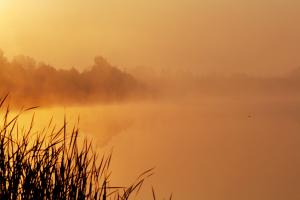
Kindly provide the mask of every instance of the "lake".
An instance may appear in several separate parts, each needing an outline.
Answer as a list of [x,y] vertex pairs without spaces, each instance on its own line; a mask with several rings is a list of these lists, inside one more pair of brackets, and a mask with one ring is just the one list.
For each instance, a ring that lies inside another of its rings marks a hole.
[[[141,192],[145,195],[143,199],[151,199],[151,185],[155,188],[158,197],[167,198],[172,192],[175,199],[236,200],[296,200],[300,199],[300,103],[299,99],[271,98],[244,98],[224,97],[206,98],[195,96],[173,99],[160,99],[126,103],[87,106],[41,108],[36,111],[36,127],[44,127],[48,122],[53,114],[55,123],[62,124],[65,112],[71,127],[80,115],[79,126],[82,134],[81,138],[87,137],[92,140],[98,151],[108,153],[113,150],[112,171],[112,183],[118,186],[129,185],[140,173],[155,166],[155,174],[147,180]],[[23,115],[21,123],[28,121],[33,112]]]

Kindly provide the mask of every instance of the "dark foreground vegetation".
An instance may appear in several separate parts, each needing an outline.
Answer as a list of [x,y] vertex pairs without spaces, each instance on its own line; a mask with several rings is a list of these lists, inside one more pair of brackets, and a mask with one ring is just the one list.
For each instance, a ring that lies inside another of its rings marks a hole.
[[[4,106],[5,98],[0,101],[1,116],[3,116],[0,128],[0,199],[53,199],[57,200],[64,199],[99,199],[103,200],[108,199],[130,199],[137,195],[146,178],[152,174],[152,170],[148,170],[141,174],[133,184],[128,187],[115,187],[110,184],[110,174],[109,167],[111,159],[111,155],[103,156],[98,159],[97,153],[93,151],[92,144],[85,139],[82,143],[78,141],[78,129],[74,128],[69,133],[65,122],[61,128],[57,128],[50,122],[48,127],[38,133],[33,131],[33,120],[26,129],[18,127],[18,119],[21,113],[15,116],[11,116],[8,106]],[[32,108],[21,111],[24,112],[35,108]]]

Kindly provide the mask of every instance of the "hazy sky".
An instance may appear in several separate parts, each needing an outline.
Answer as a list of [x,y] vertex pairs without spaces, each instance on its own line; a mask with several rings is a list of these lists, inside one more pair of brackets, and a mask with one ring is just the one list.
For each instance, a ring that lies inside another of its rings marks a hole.
[[59,67],[81,67],[89,65],[95,55],[102,55],[108,59],[114,64],[124,67],[130,67],[140,65],[156,67],[179,67],[204,71],[233,72],[266,73],[270,72],[275,73],[285,72],[294,67],[300,66],[300,1],[296,0],[158,0],[147,1],[143,0],[45,0],[41,1],[33,0],[20,1],[16,0],[0,0],[0,46],[9,57],[18,54],[25,54]]

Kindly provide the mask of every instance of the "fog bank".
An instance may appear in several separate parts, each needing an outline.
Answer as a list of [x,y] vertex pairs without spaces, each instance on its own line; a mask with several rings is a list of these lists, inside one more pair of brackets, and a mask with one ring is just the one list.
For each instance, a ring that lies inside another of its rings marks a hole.
[[143,86],[131,75],[111,65],[102,57],[96,57],[92,66],[81,72],[73,68],[67,70],[57,69],[44,63],[38,63],[32,58],[24,56],[19,56],[15,57],[10,61],[3,56],[3,53],[0,53],[0,91],[2,95],[9,93],[11,97],[11,102],[19,106],[54,105],[68,106],[74,104],[90,104],[104,102],[122,101],[123,100],[132,97],[133,92],[136,97],[141,93]]

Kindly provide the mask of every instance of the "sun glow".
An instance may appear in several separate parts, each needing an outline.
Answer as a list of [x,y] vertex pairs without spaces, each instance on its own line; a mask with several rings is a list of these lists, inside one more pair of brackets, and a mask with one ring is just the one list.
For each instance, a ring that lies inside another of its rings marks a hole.
[[7,18],[9,8],[8,10],[8,8],[10,1],[6,0],[0,0],[0,24],[1,22],[0,26],[3,22],[5,22]]
[[7,0],[0,0],[0,10],[1,10],[8,5],[9,1]]

